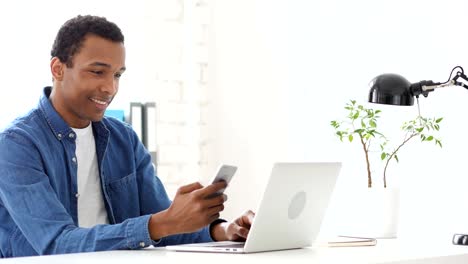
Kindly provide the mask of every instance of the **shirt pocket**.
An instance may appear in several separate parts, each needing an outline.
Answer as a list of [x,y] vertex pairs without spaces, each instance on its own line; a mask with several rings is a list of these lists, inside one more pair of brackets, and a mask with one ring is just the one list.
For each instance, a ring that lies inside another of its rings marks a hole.
[[119,223],[129,218],[140,216],[140,198],[136,173],[132,173],[122,178],[111,182],[106,185],[107,192],[110,200],[110,204],[112,208],[116,222]]

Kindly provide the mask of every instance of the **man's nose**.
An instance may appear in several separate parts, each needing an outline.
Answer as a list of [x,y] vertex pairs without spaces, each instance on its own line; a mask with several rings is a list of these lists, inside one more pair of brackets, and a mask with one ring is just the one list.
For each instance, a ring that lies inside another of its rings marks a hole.
[[108,78],[102,86],[101,90],[106,93],[110,95],[114,95],[117,93],[118,89],[118,84],[119,84],[117,79],[113,78]]

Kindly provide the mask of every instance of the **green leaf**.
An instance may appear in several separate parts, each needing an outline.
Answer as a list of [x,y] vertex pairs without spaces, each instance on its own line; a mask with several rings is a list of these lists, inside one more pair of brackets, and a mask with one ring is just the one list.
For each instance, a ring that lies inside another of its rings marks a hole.
[[369,123],[371,127],[376,127],[377,126],[374,120],[370,120]]
[[352,142],[353,140],[353,135],[351,134],[348,136],[349,142]]
[[350,100],[353,106],[356,102],[356,100]]
[[430,137],[427,137],[426,141],[431,141],[435,138],[432,136],[428,136]]
[[381,152],[381,160],[384,160],[386,158],[387,154],[383,152],[382,154]]
[[375,114],[381,113],[383,111],[379,110],[377,110],[376,109]]
[[357,119],[359,116],[359,112],[357,112],[353,115],[352,119]]
[[395,154],[394,157],[397,162],[399,162],[398,156]]
[[438,118],[438,120],[437,118],[435,122],[437,123],[440,123],[443,119],[444,118]]
[[420,133],[425,129],[422,127],[420,128],[416,128],[415,130],[419,133]]

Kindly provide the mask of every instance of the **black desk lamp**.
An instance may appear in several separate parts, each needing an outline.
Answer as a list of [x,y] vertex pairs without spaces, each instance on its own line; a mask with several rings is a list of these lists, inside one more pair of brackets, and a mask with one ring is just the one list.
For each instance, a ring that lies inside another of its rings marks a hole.
[[[431,92],[438,88],[450,86],[461,86],[468,89],[468,85],[458,81],[460,78],[468,82],[468,77],[465,75],[462,67],[456,66],[452,71],[447,82],[441,83],[430,81],[422,81],[415,83],[411,83],[402,76],[395,74],[383,74],[376,77],[370,82],[369,102],[374,103],[405,106],[409,106],[414,104],[414,97],[418,98],[421,94],[425,97],[427,97],[429,92]],[[451,242],[456,245],[468,245],[468,234],[455,234]],[[454,71],[458,69],[454,77],[452,78]]]
[[[418,98],[421,94],[425,97],[427,97],[429,92],[431,92],[438,88],[456,85],[457,86],[461,86],[468,89],[468,85],[458,81],[460,78],[468,82],[468,77],[465,75],[462,67],[456,66],[452,71],[447,82],[442,83],[430,81],[431,80],[417,82],[412,84],[402,76],[395,74],[383,74],[376,77],[370,82],[369,102],[374,103],[409,106],[414,104],[414,97]],[[453,78],[452,77],[455,70],[458,70]]]

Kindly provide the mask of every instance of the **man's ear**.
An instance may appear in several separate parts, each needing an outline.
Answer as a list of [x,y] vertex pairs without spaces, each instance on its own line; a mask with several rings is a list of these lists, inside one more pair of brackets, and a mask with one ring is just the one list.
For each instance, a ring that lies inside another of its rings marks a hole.
[[53,76],[54,79],[58,81],[62,81],[63,79],[64,71],[64,67],[66,67],[66,65],[60,61],[61,60],[57,57],[53,57],[51,60],[50,65],[51,72]]

